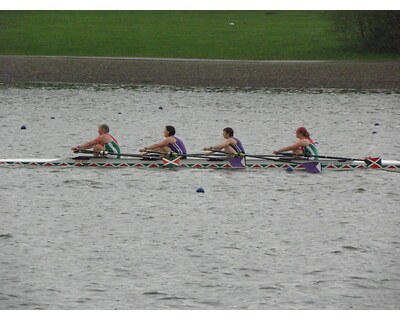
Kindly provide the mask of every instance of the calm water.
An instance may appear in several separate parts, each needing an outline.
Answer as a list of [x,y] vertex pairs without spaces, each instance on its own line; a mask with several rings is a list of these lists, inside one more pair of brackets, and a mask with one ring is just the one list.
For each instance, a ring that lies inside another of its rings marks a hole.
[[[400,289],[400,182],[398,173],[372,171],[336,172],[325,171],[319,175],[279,170],[182,170],[82,168],[0,168],[0,309],[400,309]],[[106,121],[126,152],[136,152],[139,148],[161,139],[165,124],[175,125],[178,135],[184,139],[190,152],[199,152],[201,148],[220,141],[222,128],[229,125],[233,127],[249,153],[270,153],[273,149],[293,142],[295,128],[305,125],[319,143],[320,153],[359,157],[372,153],[390,159],[400,159],[400,94],[395,92],[271,91],[198,90],[170,88],[121,88],[99,87],[49,88],[0,88],[0,132],[3,142],[0,158],[31,157],[50,158],[69,155],[69,147],[95,137],[97,125]],[[204,194],[194,192],[201,186],[206,190]],[[25,124],[28,130],[19,130]]]

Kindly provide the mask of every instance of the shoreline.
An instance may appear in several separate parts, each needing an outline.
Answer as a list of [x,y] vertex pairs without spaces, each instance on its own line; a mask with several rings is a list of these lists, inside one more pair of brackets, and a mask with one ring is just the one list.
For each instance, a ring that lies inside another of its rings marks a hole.
[[216,60],[160,58],[88,57],[30,56],[1,55],[0,60],[0,83],[7,84],[36,84],[40,83],[73,84],[159,85],[206,87],[265,88],[290,89],[400,89],[400,60],[392,61],[286,61],[234,60]]

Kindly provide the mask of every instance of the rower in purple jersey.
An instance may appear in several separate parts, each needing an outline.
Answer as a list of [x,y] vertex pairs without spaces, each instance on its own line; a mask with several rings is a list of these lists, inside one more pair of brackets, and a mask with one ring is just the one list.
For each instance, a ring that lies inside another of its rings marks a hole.
[[165,139],[160,142],[141,149],[138,151],[145,153],[153,151],[164,153],[169,153],[171,152],[176,153],[182,157],[182,158],[186,158],[187,151],[185,146],[182,140],[175,136],[175,128],[172,126],[166,126],[163,132]]
[[213,146],[203,148],[207,155],[211,154],[214,152],[211,150],[222,150],[227,153],[231,154],[235,156],[239,156],[243,157],[245,155],[245,151],[243,146],[241,142],[238,138],[234,137],[234,132],[232,128],[228,127],[227,127],[223,129],[223,132],[224,142],[220,144]]

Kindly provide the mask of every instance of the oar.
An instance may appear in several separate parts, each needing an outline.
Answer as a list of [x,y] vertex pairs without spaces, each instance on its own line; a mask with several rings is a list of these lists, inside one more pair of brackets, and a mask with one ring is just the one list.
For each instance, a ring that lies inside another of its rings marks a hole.
[[[355,161],[363,161],[366,159],[358,159],[343,157],[330,156],[320,155],[315,156],[311,155],[304,155],[300,154],[299,156],[308,157],[306,158],[314,157],[330,159],[344,160]],[[277,153],[278,155],[287,156],[294,156],[294,154],[290,153]]]
[[154,154],[170,154],[174,156],[187,156],[199,158],[212,159],[217,159],[214,157],[207,156],[203,154],[182,154],[171,152],[172,153],[163,152],[149,151],[150,155],[137,154],[125,153],[117,153],[105,151],[98,152],[91,150],[83,149],[78,151],[78,153],[90,154],[99,153],[101,154],[116,155],[127,157],[131,157],[144,158],[151,156],[152,152]]
[[177,156],[184,157],[191,157],[198,158],[213,159],[217,159],[214,157],[209,157],[211,156],[204,155],[204,153],[183,154],[182,153],[172,152],[164,152],[152,151],[148,151],[151,153],[161,154],[165,154],[170,157],[174,156],[175,157],[179,157]]
[[[323,155],[317,155],[315,157],[319,158],[331,159],[335,160],[344,161],[362,161],[367,164],[368,167],[375,163],[376,163],[380,166],[382,165],[381,160],[382,159],[377,158],[375,162],[375,160],[373,161],[369,159],[348,158],[346,157],[327,156]],[[293,156],[293,154],[287,153],[277,153],[283,156]],[[314,156],[301,155],[301,156],[310,158]]]
[[195,158],[212,159],[223,160],[226,158],[218,158],[211,156],[204,155],[204,153],[198,153],[188,154],[184,154],[173,152],[171,152],[170,155],[173,156],[190,157]]
[[285,163],[301,165],[303,166],[306,172],[311,173],[319,173],[323,170],[322,169],[320,162],[316,161],[302,162],[298,162],[287,159],[278,159],[267,157],[256,155],[250,155],[246,154],[246,157],[262,159],[277,162],[285,162]]
[[211,149],[206,151],[210,151],[214,153],[220,153],[225,154],[232,157],[233,156],[239,156],[243,157],[245,155],[243,154],[244,155],[240,154],[236,154],[230,153],[220,150]]
[[137,157],[142,158],[145,156],[141,154],[119,153],[117,153],[105,151],[101,151],[99,152],[91,150],[83,149],[84,150],[80,150],[76,153],[93,154],[98,153],[100,154],[121,156],[130,157]]
[[[202,154],[188,154],[184,156],[195,158],[198,158],[211,159],[224,160],[228,158],[219,157],[209,156]],[[179,153],[178,156],[180,155]]]
[[[320,162],[316,161],[304,162],[297,162],[285,159],[278,159],[262,156],[264,155],[250,155],[246,154],[243,156],[248,157],[262,159],[277,162],[282,162],[300,165],[302,165],[307,173],[319,173],[323,170],[322,169]],[[226,154],[231,155],[233,154],[220,150],[214,150],[212,149],[209,151],[222,153]]]
[[[256,156],[267,157],[272,157],[279,158],[288,156],[293,157],[293,155],[291,154],[281,154],[283,155],[277,154],[261,154]],[[236,154],[228,153],[224,151],[220,150],[213,150],[213,149],[209,151],[211,151],[217,153],[221,153],[226,154],[232,156],[238,156],[242,157],[246,156],[250,156],[251,155],[245,154],[241,154],[243,153]]]

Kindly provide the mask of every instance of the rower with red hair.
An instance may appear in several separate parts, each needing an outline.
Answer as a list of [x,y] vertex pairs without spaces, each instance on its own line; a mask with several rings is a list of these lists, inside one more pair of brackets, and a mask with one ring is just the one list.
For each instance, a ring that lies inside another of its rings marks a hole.
[[272,152],[275,154],[278,154],[287,151],[291,151],[295,155],[301,155],[314,158],[314,159],[318,159],[318,153],[315,142],[311,139],[309,133],[305,127],[299,127],[296,131],[296,136],[298,140],[297,142],[291,145],[281,148]]

